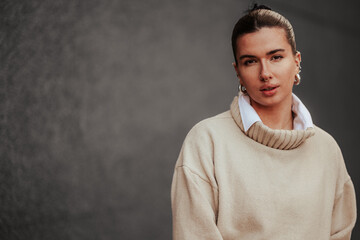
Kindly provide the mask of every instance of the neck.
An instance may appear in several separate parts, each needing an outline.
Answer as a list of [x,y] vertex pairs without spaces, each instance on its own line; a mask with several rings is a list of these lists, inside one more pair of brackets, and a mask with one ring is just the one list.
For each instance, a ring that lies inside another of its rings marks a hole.
[[292,98],[288,101],[282,102],[283,103],[279,106],[271,106],[269,107],[256,104],[250,99],[251,104],[257,113],[264,124],[270,128],[275,129],[293,130],[293,116],[291,108],[292,106]]

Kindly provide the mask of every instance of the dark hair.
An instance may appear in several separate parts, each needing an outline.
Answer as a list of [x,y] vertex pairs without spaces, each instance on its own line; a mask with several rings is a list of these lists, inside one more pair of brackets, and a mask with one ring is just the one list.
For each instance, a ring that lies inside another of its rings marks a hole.
[[297,52],[296,48],[295,35],[292,26],[288,20],[283,16],[277,12],[273,11],[268,7],[264,5],[259,5],[255,4],[252,9],[247,11],[247,14],[240,18],[234,27],[232,34],[232,48],[236,65],[237,63],[236,55],[237,47],[237,39],[243,35],[248,33],[252,33],[258,31],[264,27],[276,27],[284,29],[286,34],[286,37],[292,49],[294,56]]

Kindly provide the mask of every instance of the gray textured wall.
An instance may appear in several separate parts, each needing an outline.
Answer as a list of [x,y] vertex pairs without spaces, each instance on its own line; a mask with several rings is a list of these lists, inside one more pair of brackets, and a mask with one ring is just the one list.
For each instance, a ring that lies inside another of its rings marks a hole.
[[[187,131],[199,120],[227,110],[231,100],[236,93],[237,83],[231,64],[230,36],[233,25],[248,5],[248,1],[209,1],[201,0],[173,1],[157,0],[151,1],[49,0],[5,1],[0,2],[0,117],[0,239],[171,239],[170,187],[174,164]],[[289,18],[295,28],[298,46],[303,55],[302,84],[294,90],[311,111],[315,123],[332,134],[340,145],[358,194],[360,193],[360,170],[358,160],[360,117],[358,110],[359,94],[360,17],[358,1],[302,1],[263,1]],[[360,232],[356,227],[352,239],[360,239]]]

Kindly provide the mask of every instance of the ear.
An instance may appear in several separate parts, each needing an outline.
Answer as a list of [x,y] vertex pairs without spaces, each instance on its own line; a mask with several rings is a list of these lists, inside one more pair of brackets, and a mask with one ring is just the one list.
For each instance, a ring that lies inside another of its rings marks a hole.
[[238,78],[239,80],[240,78],[240,73],[238,69],[237,65],[234,61],[232,64],[236,73],[236,74]]
[[240,77],[240,72],[236,63],[234,61],[232,64],[234,68],[238,79],[240,84],[243,85],[242,81]]
[[300,70],[301,56],[301,54],[298,50],[295,55],[295,62],[297,69],[297,74]]

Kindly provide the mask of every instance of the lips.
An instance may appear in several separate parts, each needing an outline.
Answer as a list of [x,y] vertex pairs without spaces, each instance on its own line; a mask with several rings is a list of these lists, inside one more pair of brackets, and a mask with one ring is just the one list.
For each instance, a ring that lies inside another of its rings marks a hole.
[[270,87],[266,88],[260,90],[262,91],[269,91],[274,89],[277,87]]
[[261,86],[260,90],[263,94],[264,96],[269,97],[270,97],[276,94],[277,90],[277,88],[280,86],[278,85],[266,85],[262,87]]
[[260,91],[270,91],[278,87],[277,85],[268,85],[261,87]]

